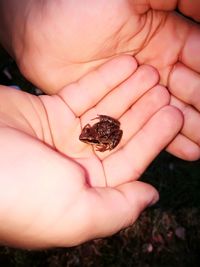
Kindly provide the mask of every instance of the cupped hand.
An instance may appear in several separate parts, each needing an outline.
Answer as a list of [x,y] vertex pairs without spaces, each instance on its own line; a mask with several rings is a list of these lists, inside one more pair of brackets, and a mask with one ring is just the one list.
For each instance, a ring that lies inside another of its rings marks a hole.
[[192,1],[182,0],[177,2],[173,0],[165,1],[131,1],[127,0],[119,1],[109,1],[105,0],[95,1],[88,0],[83,2],[81,0],[73,1],[50,1],[25,1],[7,0],[1,2],[1,18],[4,18],[0,32],[4,45],[15,58],[23,74],[36,85],[51,94],[56,92],[65,85],[78,79],[107,60],[122,53],[134,55],[140,64],[149,64],[155,67],[159,72],[162,84],[167,86],[172,95],[171,103],[181,109],[184,115],[184,126],[181,132],[168,147],[168,151],[182,159],[193,160],[200,158],[200,145],[199,141],[200,121],[199,105],[200,62],[199,58],[200,50],[200,30],[198,25],[186,19],[174,11],[176,7],[184,14],[199,22],[200,1]]
[[[15,90],[2,87],[0,91],[1,108],[0,113],[0,144],[1,148],[0,175],[0,212],[1,216],[0,235],[1,242],[16,246],[33,248],[76,245],[93,238],[108,236],[133,223],[144,208],[158,201],[158,193],[152,186],[137,180],[150,163],[159,153],[174,137],[182,126],[182,116],[177,109],[168,105],[170,100],[168,92],[163,86],[157,85],[158,77],[156,70],[149,66],[142,66],[138,68],[135,60],[129,56],[121,56],[106,63],[96,70],[89,73],[77,82],[71,84],[52,96],[45,95],[38,97]],[[98,114],[106,114],[120,120],[123,133],[122,140],[114,150],[103,152],[98,152],[90,145],[83,143],[79,140],[79,135],[84,125]]]

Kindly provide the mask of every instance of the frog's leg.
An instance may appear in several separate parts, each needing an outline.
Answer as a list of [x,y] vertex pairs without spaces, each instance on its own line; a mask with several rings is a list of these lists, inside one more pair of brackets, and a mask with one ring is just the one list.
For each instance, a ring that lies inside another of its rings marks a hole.
[[99,144],[95,146],[95,151],[103,152],[109,149],[109,145],[110,147],[109,143],[102,143],[104,144]]
[[109,149],[111,150],[115,148],[119,143],[122,137],[123,131],[121,130],[117,131],[119,132],[115,132],[115,134],[112,139],[112,142],[110,142],[110,148]]

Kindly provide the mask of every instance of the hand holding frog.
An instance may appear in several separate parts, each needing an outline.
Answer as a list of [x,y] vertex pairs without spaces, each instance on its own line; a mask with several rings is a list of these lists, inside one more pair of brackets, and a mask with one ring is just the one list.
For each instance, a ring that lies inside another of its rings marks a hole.
[[76,80],[114,56],[124,53],[135,56],[140,64],[149,64],[155,67],[159,72],[162,84],[167,86],[172,95],[171,103],[183,111],[184,117],[184,126],[181,131],[168,147],[168,151],[175,155],[187,160],[194,160],[200,158],[199,134],[200,130],[200,96],[199,92],[200,76],[200,26],[190,21],[173,10],[178,9],[183,14],[200,22],[200,0],[191,1],[185,0],[164,0],[140,0],[136,1],[130,0],[117,1],[113,0],[84,0],[68,1],[52,1],[0,0],[0,38],[4,46],[16,60],[23,74],[36,85],[51,94],[56,92],[65,85]]
[[[33,248],[59,246],[72,246],[93,238],[110,235],[133,223],[145,207],[154,203],[158,198],[158,192],[150,185],[136,181],[149,164],[180,130],[182,123],[182,116],[175,108],[168,106],[170,99],[167,91],[164,87],[157,85],[158,74],[152,67],[146,66],[137,67],[135,60],[127,55],[109,61],[98,69],[89,73],[76,83],[71,84],[52,96],[43,96],[37,97],[12,89],[2,87],[0,91],[0,144],[1,148],[0,175],[0,212],[1,216],[0,233],[1,242],[17,246]],[[95,151],[92,145],[81,142],[79,138],[82,128],[98,114],[108,115],[120,121],[123,134],[121,141],[113,150],[103,152]],[[160,101],[155,101],[159,97]]]

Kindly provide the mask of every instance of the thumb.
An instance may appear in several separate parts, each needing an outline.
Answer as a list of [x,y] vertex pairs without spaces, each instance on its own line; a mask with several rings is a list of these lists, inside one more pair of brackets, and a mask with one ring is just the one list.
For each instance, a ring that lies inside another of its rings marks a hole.
[[[126,227],[134,223],[140,214],[146,207],[154,204],[158,201],[159,197],[158,193],[154,187],[148,184],[138,181],[133,182],[127,183],[119,186],[115,188],[90,188],[87,193],[88,193],[86,204],[88,213],[87,216],[87,226],[82,237],[83,239],[78,241],[78,244],[90,239],[108,236],[113,234]],[[78,237],[81,238],[81,235]]]

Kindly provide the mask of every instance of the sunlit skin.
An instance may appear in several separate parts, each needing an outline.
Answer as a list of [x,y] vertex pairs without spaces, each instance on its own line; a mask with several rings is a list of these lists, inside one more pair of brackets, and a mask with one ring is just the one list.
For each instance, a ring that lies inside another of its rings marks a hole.
[[[13,89],[1,86],[0,91],[0,213],[1,220],[0,229],[0,239],[1,243],[24,248],[39,248],[59,246],[73,246],[93,238],[108,236],[133,223],[144,209],[158,200],[158,192],[150,185],[137,180],[151,162],[177,134],[180,130],[183,122],[181,112],[174,107],[169,106],[170,96],[166,88],[158,84],[159,77],[157,71],[149,66],[143,66],[137,67],[136,61],[130,56],[121,56],[106,63],[96,70],[87,74],[77,82],[65,87],[52,97],[47,95],[38,97]],[[79,141],[79,136],[84,125],[93,118],[102,113],[106,114],[119,120],[123,133],[122,139],[116,148],[111,151],[99,152],[94,150],[92,146]]]
[[200,1],[176,0],[140,0],[136,1],[126,0],[95,0],[55,1],[1,0],[0,5],[0,34],[3,45],[16,60],[22,72],[29,80],[49,94],[53,94],[65,85],[75,81],[110,58],[123,53],[134,55],[139,64],[149,64],[157,68],[160,75],[161,83],[167,87],[172,95],[171,103],[180,109],[184,115],[184,126],[181,131],[168,147],[167,150],[178,157],[188,160],[195,160],[200,158],[200,141],[199,137],[200,127],[200,95],[199,91],[200,77],[200,29],[198,24],[187,19],[172,10],[176,8],[184,14],[198,22],[200,18]]

